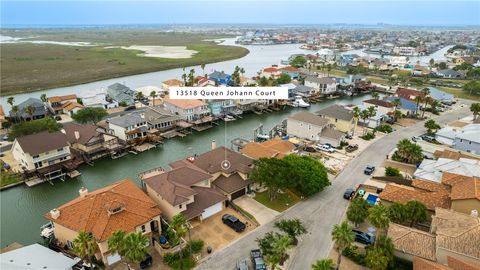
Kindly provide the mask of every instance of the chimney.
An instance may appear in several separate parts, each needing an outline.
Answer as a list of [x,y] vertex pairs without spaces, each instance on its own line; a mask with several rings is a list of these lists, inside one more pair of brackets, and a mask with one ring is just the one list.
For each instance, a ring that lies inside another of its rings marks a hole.
[[80,136],[80,135],[79,131],[74,131],[74,135],[76,140],[79,140]]
[[141,113],[140,116],[142,119],[145,119],[145,114],[143,113]]
[[213,151],[216,147],[216,141],[214,140],[212,140],[211,144],[211,148]]
[[479,214],[477,210],[473,209],[475,210],[471,210],[471,216],[474,217],[478,218]]
[[85,198],[86,197],[88,193],[88,189],[84,187],[83,187],[79,190],[79,194],[81,198]]
[[54,208],[55,209],[50,210],[50,214],[53,219],[57,219],[60,215],[60,211],[58,209]]

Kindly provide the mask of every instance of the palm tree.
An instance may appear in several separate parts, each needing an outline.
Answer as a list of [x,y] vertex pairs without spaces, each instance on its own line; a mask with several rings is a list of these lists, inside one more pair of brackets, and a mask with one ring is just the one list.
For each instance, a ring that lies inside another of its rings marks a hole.
[[380,97],[378,92],[373,92],[371,95],[373,99],[378,100],[379,98]]
[[313,264],[311,266],[312,270],[331,270],[333,267],[333,260],[329,259],[321,259],[323,260],[318,260]]
[[296,218],[297,219],[293,219],[287,220],[283,219],[274,223],[275,227],[276,227],[291,237],[293,241],[292,242],[293,245],[297,245],[298,241],[297,237],[300,235],[305,234],[307,231],[305,227],[305,226],[301,220]]
[[415,96],[415,100],[414,98],[416,105],[415,113],[418,114],[419,106],[423,99],[421,96]]
[[366,266],[373,270],[385,270],[387,269],[390,262],[389,258],[384,252],[381,248],[375,246],[368,249],[365,258],[365,262]]
[[91,233],[88,233],[84,231],[80,231],[77,236],[73,241],[74,246],[73,251],[74,251],[76,255],[85,260],[91,265],[92,265],[91,257],[94,256],[98,248],[98,246],[96,242]]
[[207,76],[205,72],[205,70],[206,64],[202,63],[200,66],[202,70],[202,74],[203,72],[205,79]]
[[403,204],[396,202],[393,203],[393,204],[388,207],[387,212],[389,218],[392,222],[400,224],[404,223],[407,219],[405,206]]
[[[368,122],[369,124],[370,118],[375,116],[377,112],[376,108],[373,106],[371,106],[367,108],[369,118],[368,116]],[[368,124],[366,125],[368,126]]]
[[[286,235],[278,234],[275,240],[272,244],[272,249],[274,254],[276,254],[279,258],[280,260],[278,264],[283,265],[288,256],[287,252],[290,247],[292,246],[293,240],[289,235]],[[274,269],[273,266],[272,269]]]
[[47,102],[47,98],[46,94],[41,94],[40,98],[42,102],[45,102],[43,103]]
[[269,254],[265,256],[265,260],[270,266],[271,264],[271,270],[275,270],[280,262],[280,257],[276,254]]
[[13,105],[11,110],[14,116],[15,122],[17,122],[18,118],[19,107],[17,105]]
[[155,98],[158,97],[158,93],[157,95],[156,91],[152,91],[150,92],[150,96],[152,99],[152,105],[155,106]]
[[429,96],[430,92],[429,88],[424,88],[423,87],[422,92],[424,99],[423,98],[424,103],[422,113],[422,119],[424,116],[425,110],[429,100]]
[[144,99],[144,97],[143,92],[139,91],[135,93],[135,99],[138,101],[140,101]]
[[388,217],[387,210],[384,205],[380,204],[378,204],[373,207],[372,207],[368,210],[369,214],[368,216],[368,220],[372,226],[373,225],[377,230],[379,236],[384,229],[388,228],[389,223],[390,221]]
[[26,107],[25,112],[30,116],[30,120],[33,120],[33,115],[35,112],[35,108],[31,105],[30,105]]
[[[171,220],[170,226],[175,232],[178,238],[182,239],[187,233],[188,231],[189,238],[189,242],[191,242],[190,228],[188,222],[183,214],[180,213],[172,217],[172,222]],[[191,255],[191,249],[191,245],[189,245],[190,251],[189,249]],[[180,257],[184,254],[180,253]]]
[[473,120],[476,120],[477,118],[480,113],[480,103],[473,103],[472,105],[471,103],[470,110],[473,114]]
[[362,198],[357,198],[352,201],[352,202],[349,207],[346,214],[347,214],[347,219],[354,224],[355,228],[356,227],[367,218],[368,214],[369,203],[365,200]]
[[125,238],[125,255],[126,259],[134,263],[138,263],[144,260],[147,253],[147,247],[149,240],[147,236],[142,234],[142,232],[133,232],[128,234]]
[[414,200],[406,203],[405,208],[406,215],[407,221],[408,219],[410,223],[410,227],[411,227],[415,224],[423,222],[427,220],[427,209],[425,205],[418,201]]
[[13,107],[14,101],[15,103],[15,98],[13,97],[8,97],[7,102],[9,105]]
[[[108,246],[109,249],[112,254],[117,254],[121,257],[121,262],[124,258],[126,250],[125,245],[126,234],[123,230],[119,230],[114,232],[113,232],[111,237],[109,238],[107,242]],[[130,269],[129,265],[126,261],[125,263],[128,269]]]
[[358,125],[358,120],[360,116],[360,112],[361,113],[359,108],[358,107],[354,107],[352,111],[353,113],[355,123],[352,136],[356,135],[355,134],[356,129]]
[[183,73],[181,77],[182,77],[183,83],[184,86],[188,86],[187,83],[187,75],[185,71],[185,67],[182,68],[183,72]]
[[340,266],[342,254],[345,248],[349,247],[354,241],[355,237],[353,230],[352,232],[353,227],[350,225],[345,221],[340,224],[334,225],[334,227],[332,233],[332,239],[335,243],[337,247],[338,254],[336,266],[336,270],[338,270]]
[[360,113],[360,117],[363,121],[364,126],[363,129],[363,135],[365,135],[367,130],[367,121],[366,121],[370,116],[369,112],[366,110],[362,110]]

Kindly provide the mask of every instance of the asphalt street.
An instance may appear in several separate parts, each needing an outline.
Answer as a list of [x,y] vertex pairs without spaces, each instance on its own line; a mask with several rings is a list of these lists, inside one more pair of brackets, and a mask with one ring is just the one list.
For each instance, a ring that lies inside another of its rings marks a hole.
[[[381,165],[385,158],[394,148],[399,140],[425,133],[424,122],[420,122],[412,126],[400,129],[375,141],[349,163],[339,175],[332,181],[332,185],[316,195],[301,202],[287,210],[270,222],[258,228],[247,235],[219,251],[217,251],[195,269],[234,269],[237,260],[248,259],[250,250],[257,247],[255,240],[269,231],[274,230],[273,225],[275,221],[280,219],[299,218],[306,224],[309,233],[301,238],[288,263],[287,269],[300,270],[308,270],[314,261],[327,257],[333,244],[331,238],[331,231],[334,225],[339,223],[343,220],[348,203],[342,196],[345,189],[356,186],[367,180],[368,176],[363,174],[364,167],[370,164],[377,167]],[[465,106],[432,118],[441,125],[470,115],[469,106]]]

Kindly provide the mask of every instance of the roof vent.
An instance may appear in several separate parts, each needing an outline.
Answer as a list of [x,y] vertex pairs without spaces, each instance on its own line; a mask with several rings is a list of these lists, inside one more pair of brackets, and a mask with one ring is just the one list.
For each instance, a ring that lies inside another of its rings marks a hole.
[[60,215],[60,211],[58,209],[54,208],[55,209],[50,210],[50,214],[53,219],[57,219]]
[[74,135],[76,140],[79,140],[80,136],[80,135],[79,131],[74,131]]
[[112,201],[108,208],[108,213],[109,215],[113,215],[122,212],[124,209],[125,211],[125,204],[118,201]]
[[478,211],[474,209],[474,210],[471,211],[471,216],[474,217],[478,217],[479,215]]
[[88,194],[88,189],[84,187],[83,186],[80,190],[79,188],[79,194],[81,198],[85,198]]

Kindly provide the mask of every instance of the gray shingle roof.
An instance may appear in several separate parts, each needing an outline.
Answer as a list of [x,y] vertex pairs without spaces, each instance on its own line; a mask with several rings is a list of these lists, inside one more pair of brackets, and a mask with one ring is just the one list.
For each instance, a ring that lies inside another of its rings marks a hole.
[[298,113],[293,115],[288,118],[291,119],[303,122],[308,123],[319,126],[324,126],[328,124],[329,122],[329,120],[321,117],[312,113],[308,112],[300,112]]
[[319,77],[307,76],[309,77],[305,78],[305,81],[308,81],[320,84],[332,84],[336,82],[334,79],[327,77],[317,78]]
[[320,116],[329,117],[343,120],[347,121],[351,121],[352,120],[354,116],[352,111],[347,109],[340,105],[336,104],[330,106],[320,110],[315,113],[316,114]]
[[60,132],[56,132],[50,133],[47,131],[20,137],[16,139],[19,144],[24,152],[28,153],[33,156],[39,154],[68,146],[67,137],[64,133]]

